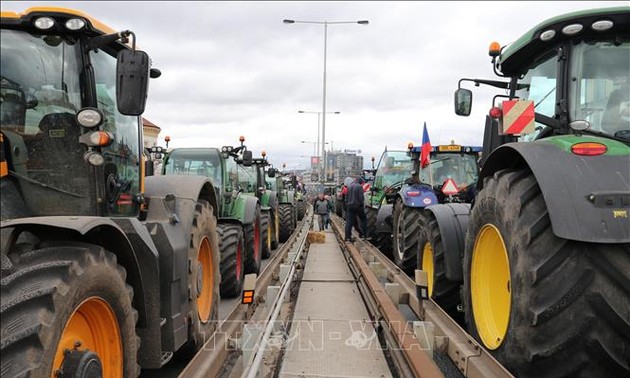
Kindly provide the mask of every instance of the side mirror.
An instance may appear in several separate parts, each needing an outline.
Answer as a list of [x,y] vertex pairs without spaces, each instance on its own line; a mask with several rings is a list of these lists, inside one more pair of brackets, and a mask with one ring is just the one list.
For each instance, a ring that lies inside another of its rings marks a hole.
[[269,168],[267,171],[267,176],[270,178],[274,178],[276,174],[276,170],[273,168]]
[[154,168],[154,162],[149,159],[148,159],[144,161],[145,169],[145,176],[151,176],[155,175]]
[[150,70],[150,60],[148,54],[143,51],[125,49],[118,52],[116,72],[116,87],[117,105],[119,112],[125,115],[138,116],[144,112],[146,103]]
[[472,102],[472,91],[468,89],[458,88],[455,93],[454,97],[455,109],[455,114],[461,116],[469,116],[471,112]]
[[243,166],[251,166],[253,163],[253,156],[252,151],[248,150],[244,150],[243,153],[242,162]]

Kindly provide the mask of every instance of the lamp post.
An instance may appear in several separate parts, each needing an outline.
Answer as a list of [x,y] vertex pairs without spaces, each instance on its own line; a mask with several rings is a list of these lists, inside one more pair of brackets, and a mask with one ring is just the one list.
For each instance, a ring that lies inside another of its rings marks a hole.
[[322,136],[321,155],[324,160],[322,167],[322,180],[321,178],[322,185],[325,181],[326,160],[325,153],[325,132],[326,110],[326,73],[327,51],[327,33],[328,25],[345,24],[353,24],[368,25],[369,21],[365,20],[353,21],[301,21],[286,19],[282,23],[289,24],[301,23],[308,24],[313,24],[324,25],[324,53],[323,76],[323,84],[322,119]]
[[[305,114],[317,114],[318,116],[317,131],[317,151],[319,151],[320,141],[320,119],[322,112],[314,111],[310,111],[298,110],[298,113]],[[340,111],[334,111],[332,112],[327,112],[327,114],[340,114]],[[314,156],[317,156],[317,153],[315,153]]]
[[317,155],[316,154],[316,142],[312,141],[306,141],[302,140],[301,142],[302,144],[309,143],[313,144],[314,151],[313,156]]

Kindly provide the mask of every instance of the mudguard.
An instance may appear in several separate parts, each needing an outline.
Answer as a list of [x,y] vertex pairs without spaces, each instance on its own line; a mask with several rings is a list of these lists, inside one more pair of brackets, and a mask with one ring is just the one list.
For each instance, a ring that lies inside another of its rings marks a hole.
[[[483,179],[504,168],[530,168],[540,186],[549,214],[553,233],[560,238],[584,242],[603,243],[630,243],[630,176],[628,147],[622,143],[607,139],[594,137],[555,136],[528,143],[510,143],[500,147],[490,154],[480,173],[479,190],[483,185]],[[608,153],[597,156],[581,156],[571,153],[570,146],[578,142],[600,142],[608,145]]]
[[380,208],[377,215],[376,226],[376,233],[385,233],[392,234],[393,221],[391,218],[393,211],[393,204],[383,204]]
[[256,211],[255,213],[256,208],[259,203],[259,202],[258,198],[254,197],[249,197],[246,199],[243,216],[241,219],[243,219],[243,224],[250,224],[254,223],[255,219]]
[[444,252],[445,268],[445,273],[447,278],[452,281],[463,282],[463,267],[462,263],[463,259],[465,244],[465,237],[467,230],[469,220],[470,204],[452,203],[432,205],[425,209],[430,212],[437,221]]
[[[101,246],[116,255],[119,264],[124,267],[127,273],[127,281],[134,289],[134,306],[138,312],[137,330],[143,346],[139,352],[139,364],[144,367],[160,367],[161,348],[160,339],[154,336],[160,334],[160,295],[159,291],[160,281],[158,263],[158,252],[146,228],[136,218],[122,218],[113,220],[105,217],[50,216],[25,218],[1,222],[2,234],[2,253],[8,252],[11,247],[13,235],[17,236],[17,232],[27,229],[37,235],[52,234],[70,231],[76,232],[77,236],[75,240]],[[13,228],[14,233],[10,232]]]
[[208,178],[200,176],[172,175],[148,176],[145,182],[145,196],[149,201],[149,205],[146,218],[146,226],[159,252],[160,289],[161,313],[166,320],[166,324],[162,328],[161,338],[162,350],[169,351],[178,350],[188,339],[188,328],[186,316],[188,312],[188,285],[187,281],[188,253],[193,218],[198,199],[208,200],[213,207],[213,211],[216,216],[218,210],[216,194],[212,185]]
[[437,198],[431,186],[422,184],[414,184],[408,185],[406,184],[401,187],[398,194],[401,199],[403,204],[407,207],[423,208],[430,205],[437,204],[438,202]]

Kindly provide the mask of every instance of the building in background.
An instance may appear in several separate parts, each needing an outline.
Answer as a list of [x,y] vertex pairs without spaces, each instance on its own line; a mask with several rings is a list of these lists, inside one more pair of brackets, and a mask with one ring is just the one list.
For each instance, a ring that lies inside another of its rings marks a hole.
[[142,117],[143,125],[143,132],[144,138],[143,143],[145,148],[149,148],[157,145],[158,136],[162,129],[148,120]]
[[360,175],[363,169],[363,156],[357,155],[362,152],[359,150],[351,150],[346,149],[333,151],[327,153],[326,170],[326,183],[330,183],[341,184],[345,177]]

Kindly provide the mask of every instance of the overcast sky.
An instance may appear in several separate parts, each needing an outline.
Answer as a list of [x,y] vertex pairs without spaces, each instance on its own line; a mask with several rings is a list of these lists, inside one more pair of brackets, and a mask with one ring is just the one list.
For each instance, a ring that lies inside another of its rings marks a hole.
[[326,140],[335,149],[361,150],[366,166],[373,155],[377,160],[386,146],[390,149],[403,149],[409,141],[421,144],[422,126],[426,122],[432,144],[447,143],[452,139],[461,144],[481,145],[484,117],[491,106],[492,88],[474,88],[473,112],[470,117],[457,117],[453,111],[453,94],[461,77],[495,78],[486,49],[493,39],[504,45],[514,41],[522,34],[547,18],[570,11],[609,6],[627,5],[628,1],[450,2],[353,1],[349,2],[235,2],[202,1],[188,2],[99,2],[95,1],[49,2],[1,1],[2,10],[24,11],[27,7],[41,5],[69,7],[83,11],[116,29],[130,29],[136,33],[139,46],[151,56],[154,66],[162,71],[162,77],[151,81],[145,117],[162,128],[160,142],[167,134],[172,138],[169,147],[221,146],[237,144],[239,135],[245,135],[247,147],[257,156],[264,149],[275,166],[302,169],[308,166],[313,144],[300,144],[302,140],[315,142],[317,138],[317,114],[299,114],[297,110],[322,111],[324,26],[311,24],[283,24],[282,19],[310,21],[346,21],[369,20],[369,25],[345,24],[328,26],[327,89],[327,111],[338,111],[342,114],[326,116]]

